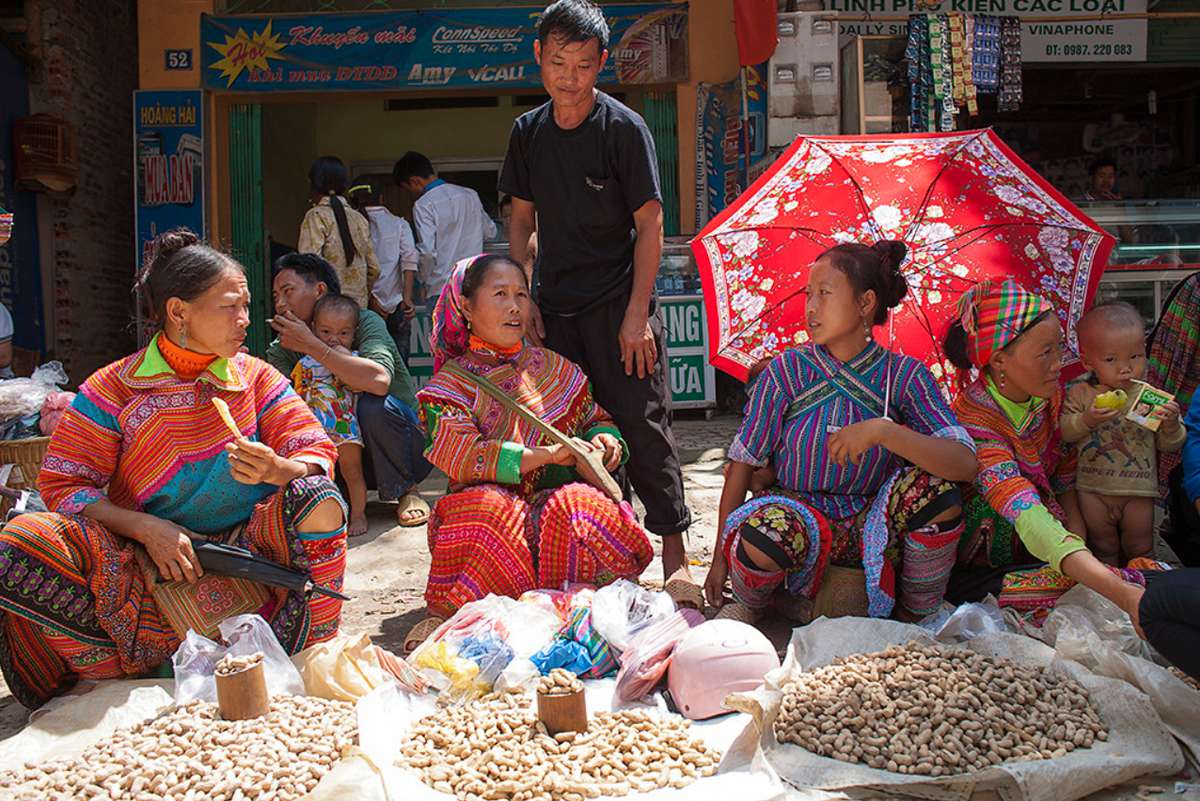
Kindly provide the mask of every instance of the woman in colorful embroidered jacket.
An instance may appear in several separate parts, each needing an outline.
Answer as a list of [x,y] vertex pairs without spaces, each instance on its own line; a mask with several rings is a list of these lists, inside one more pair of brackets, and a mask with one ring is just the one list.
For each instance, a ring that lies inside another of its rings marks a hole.
[[981,375],[954,400],[953,409],[977,443],[980,467],[973,496],[967,499],[968,536],[964,538],[948,595],[955,601],[979,600],[988,592],[999,595],[1001,604],[1035,612],[1052,606],[1065,591],[1078,582],[1111,600],[1129,616],[1135,628],[1162,656],[1191,675],[1200,676],[1200,569],[1155,570],[1119,569],[1101,563],[1088,549],[1084,522],[1074,495],[1075,456],[1060,445],[1059,415],[1063,400],[1061,383],[1063,331],[1060,323],[1045,301],[1008,280],[1000,284],[984,282],[965,294],[960,301],[961,321],[950,328],[945,345],[947,355],[960,370],[978,369]]
[[[1109,597],[1135,618],[1142,583],[1138,571],[1112,572],[1089,552],[1085,542],[1086,530],[1074,491],[1076,460],[1074,449],[1062,443],[1058,425],[1064,397],[1061,383],[1063,330],[1049,303],[1009,279],[1001,283],[983,282],[960,299],[960,321],[951,327],[944,346],[948,357],[965,375],[972,367],[980,371],[978,378],[959,393],[952,406],[976,442],[981,469],[966,503],[968,536],[964,538],[950,591],[953,600],[978,600],[990,592],[1000,596],[1001,603],[1029,611],[1052,606],[1060,594],[1078,581]],[[1047,562],[1050,571],[1037,566]]]
[[431,347],[435,359],[433,380],[417,395],[429,436],[426,457],[450,477],[450,492],[434,506],[428,533],[432,562],[425,596],[430,616],[410,632],[405,649],[415,648],[445,618],[465,604],[491,593],[515,597],[530,589],[558,587],[565,581],[604,585],[619,578],[636,579],[652,558],[652,546],[628,502],[616,503],[598,489],[577,480],[572,453],[556,444],[548,444],[540,433],[464,377],[440,368],[447,362],[489,380],[560,431],[604,452],[605,465],[612,471],[627,458],[626,446],[608,414],[595,403],[582,369],[548,349],[522,346],[529,295],[524,271],[505,256],[482,256],[460,262],[436,303]]
[[[345,509],[330,474],[337,453],[317,421],[283,376],[261,360],[239,353],[248,325],[249,290],[240,264],[201,243],[190,231],[178,230],[159,236],[156,255],[139,282],[146,313],[162,328],[146,348],[101,369],[87,379],[53,435],[38,483],[50,513],[17,516],[0,534],[0,667],[11,691],[25,706],[36,707],[77,680],[143,676],[167,662],[180,643],[179,619],[222,619],[226,612],[259,611],[290,654],[333,636],[339,627],[340,601],[204,575],[190,541],[197,535],[245,547],[269,559],[311,573],[314,583],[340,589],[345,559]],[[188,590],[183,606],[162,604],[154,575],[186,584],[162,585]],[[223,398],[243,435],[234,441],[211,399]]]
[[[727,577],[737,604],[722,609],[720,615],[752,619],[768,607],[777,589],[812,599],[821,586],[827,564],[863,568],[870,615],[916,617],[934,611],[940,604],[962,528],[960,492],[955,482],[973,479],[976,467],[971,439],[955,420],[928,369],[915,359],[893,353],[872,341],[872,328],[883,323],[908,291],[899,267],[907,253],[903,243],[888,241],[874,245],[842,244],[824,253],[811,267],[806,308],[810,345],[785,351],[755,380],[742,425],[729,450],[730,464],[721,498],[718,543],[704,589],[709,603],[721,607]],[[775,486],[746,503],[754,473],[769,464],[778,478]]]

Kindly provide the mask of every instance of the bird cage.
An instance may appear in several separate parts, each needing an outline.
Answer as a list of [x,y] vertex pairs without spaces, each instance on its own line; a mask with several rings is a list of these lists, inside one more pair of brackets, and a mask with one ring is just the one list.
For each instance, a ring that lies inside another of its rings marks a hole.
[[33,190],[66,191],[74,188],[78,167],[74,131],[71,125],[66,121],[48,114],[38,114],[13,121],[13,141],[15,153],[14,178],[21,188]]

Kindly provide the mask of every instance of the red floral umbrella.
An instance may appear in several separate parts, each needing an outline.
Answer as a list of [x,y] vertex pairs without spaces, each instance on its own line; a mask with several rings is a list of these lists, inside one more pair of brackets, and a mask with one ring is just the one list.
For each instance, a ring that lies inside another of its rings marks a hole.
[[868,136],[799,137],[741,197],[708,225],[692,242],[702,281],[709,327],[710,359],[715,366],[744,381],[755,362],[807,341],[803,293],[810,263],[825,249],[839,243],[900,239],[908,245],[909,256],[901,267],[909,283],[909,295],[893,316],[887,342],[892,349],[922,359],[947,389],[953,387],[954,369],[942,353],[941,340],[954,316],[960,294],[982,280],[1011,277],[1051,301],[1067,332],[1067,364],[1078,362],[1074,326],[1092,298],[1115,240],[1019,158],[991,129],[953,133]]

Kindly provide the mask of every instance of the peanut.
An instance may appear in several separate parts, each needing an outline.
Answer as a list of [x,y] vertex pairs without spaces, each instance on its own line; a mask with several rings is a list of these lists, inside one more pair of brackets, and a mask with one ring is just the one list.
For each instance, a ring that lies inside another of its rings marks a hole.
[[[220,719],[216,704],[194,701],[129,729],[122,729],[76,756],[0,772],[0,797],[22,801],[40,801],[47,798],[126,799],[150,801],[181,801],[273,798],[279,801],[293,801],[307,795],[331,768],[342,750],[357,741],[357,720],[352,703],[283,695],[271,698],[269,713],[258,719],[232,722]],[[245,667],[249,667],[254,657],[246,657]]]
[[1060,757],[1077,748],[1090,747],[1094,739],[1107,740],[1108,733],[1082,685],[1066,677],[1048,673],[1039,667],[1010,662],[960,648],[910,643],[874,653],[843,657],[822,668],[801,674],[784,687],[784,698],[773,726],[776,739],[843,762],[856,762],[898,773],[941,776],[976,771],[1006,762]]
[[[592,716],[588,731],[567,736],[548,737],[526,699],[516,693],[491,694],[472,704],[445,707],[416,723],[401,749],[396,763],[419,774],[426,785],[441,784],[462,801],[535,801],[580,801],[605,796],[622,796],[659,787],[681,787],[714,773],[720,757],[699,740],[691,738],[688,722],[676,716],[660,716],[643,710],[601,711]],[[566,678],[544,676],[538,690],[562,690],[579,679],[564,671]],[[459,759],[447,759],[447,749],[462,749]]]

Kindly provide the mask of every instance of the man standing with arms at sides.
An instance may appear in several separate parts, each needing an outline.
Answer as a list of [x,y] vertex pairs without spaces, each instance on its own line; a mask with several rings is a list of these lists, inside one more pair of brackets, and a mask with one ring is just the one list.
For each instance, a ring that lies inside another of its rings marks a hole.
[[396,162],[393,169],[393,179],[415,198],[412,213],[421,258],[419,276],[424,286],[424,298],[431,303],[436,300],[458,261],[478,255],[482,252],[485,239],[495,239],[497,232],[495,223],[485,212],[478,194],[472,189],[448,183],[438,176],[428,158],[420,153],[408,151]]
[[530,236],[537,226],[539,253],[531,277],[536,303],[532,329],[552,349],[579,365],[591,380],[596,401],[611,414],[629,445],[628,478],[646,507],[645,528],[662,537],[664,574],[686,603],[703,604],[688,570],[683,535],[691,523],[671,423],[672,414],[663,358],[662,324],[653,292],[663,244],[663,217],[654,143],[642,117],[594,87],[608,55],[609,30],[601,9],[586,0],[558,0],[546,9],[539,23],[535,54],[550,101],[516,119],[499,183],[500,192],[511,195],[510,257],[524,265]]

